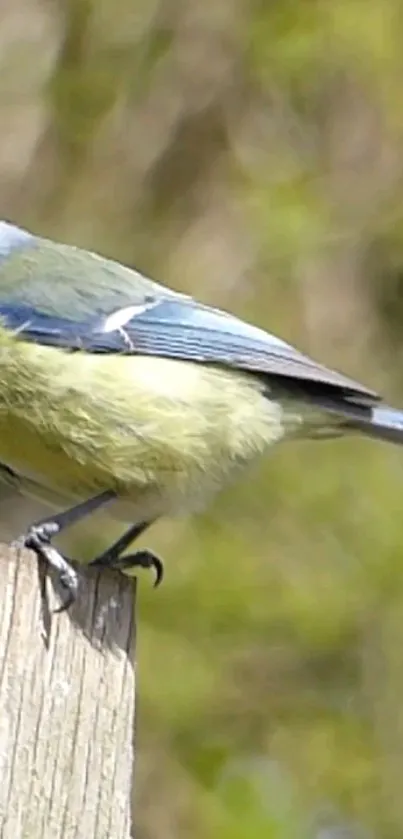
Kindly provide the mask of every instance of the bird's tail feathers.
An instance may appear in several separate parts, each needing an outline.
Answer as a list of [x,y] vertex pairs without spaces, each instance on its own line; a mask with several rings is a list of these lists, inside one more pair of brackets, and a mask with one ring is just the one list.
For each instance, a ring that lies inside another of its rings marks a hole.
[[403,445],[403,412],[392,408],[388,406],[374,406],[368,414],[360,418],[350,419],[346,420],[343,424],[343,428],[347,431],[359,432],[369,437],[396,444]]

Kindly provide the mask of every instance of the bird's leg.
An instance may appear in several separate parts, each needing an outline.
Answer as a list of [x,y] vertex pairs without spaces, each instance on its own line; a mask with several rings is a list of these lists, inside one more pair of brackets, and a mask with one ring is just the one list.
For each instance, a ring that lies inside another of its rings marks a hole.
[[62,555],[51,543],[51,539],[67,528],[83,519],[99,508],[105,505],[116,498],[116,494],[112,490],[108,490],[51,517],[42,520],[30,526],[27,532],[13,543],[15,547],[25,547],[34,551],[39,559],[44,560],[47,565],[54,569],[61,585],[66,591],[66,597],[62,604],[56,611],[60,612],[69,608],[76,599],[78,587],[78,576],[71,562]]
[[150,526],[153,522],[142,522],[131,527],[115,542],[106,550],[94,559],[90,564],[91,566],[104,567],[106,566],[121,569],[132,569],[137,567],[148,568],[153,568],[155,571],[155,579],[154,586],[157,587],[163,579],[163,564],[160,558],[150,551],[146,549],[138,551],[132,554],[122,555],[125,549]]

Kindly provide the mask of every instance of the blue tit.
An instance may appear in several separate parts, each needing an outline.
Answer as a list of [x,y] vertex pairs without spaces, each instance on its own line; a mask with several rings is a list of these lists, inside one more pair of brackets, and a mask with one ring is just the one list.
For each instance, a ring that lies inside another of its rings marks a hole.
[[50,515],[27,527],[21,541],[56,570],[65,592],[62,608],[69,606],[77,595],[78,576],[73,564],[52,545],[52,537],[101,507],[128,526],[121,538],[93,560],[92,565],[122,568],[154,567],[158,583],[163,570],[161,560],[148,550],[125,553],[136,537],[162,516],[172,516],[197,510],[242,469],[278,441],[356,433],[398,444],[403,443],[403,413],[383,405],[375,392],[345,376],[315,362],[280,339],[225,312],[203,304],[156,283],[132,269],[88,251],[38,237],[7,222],[0,222],[0,481],[46,505]]

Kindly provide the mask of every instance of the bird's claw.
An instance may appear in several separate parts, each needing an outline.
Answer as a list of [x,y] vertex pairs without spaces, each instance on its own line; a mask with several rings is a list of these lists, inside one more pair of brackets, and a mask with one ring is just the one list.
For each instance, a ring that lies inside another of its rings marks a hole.
[[55,548],[51,544],[51,538],[59,532],[59,527],[57,523],[51,521],[31,526],[26,534],[22,536],[13,542],[12,546],[20,549],[24,547],[34,552],[38,558],[44,562],[55,571],[59,583],[66,592],[66,596],[59,607],[54,610],[55,613],[60,613],[69,609],[76,599],[78,590],[78,577],[77,573],[69,561]]
[[[47,566],[53,569],[61,586],[66,593],[61,605],[53,612],[60,613],[68,610],[77,598],[79,578],[77,573],[70,560],[64,557],[51,543],[51,539],[60,532],[60,523],[56,521],[44,521],[31,526],[27,533],[14,542],[13,546],[19,549],[26,547],[34,552],[40,560],[44,561]],[[158,587],[162,582],[164,574],[164,568],[162,560],[149,549],[140,550],[132,554],[117,556],[111,549],[90,562],[90,566],[114,568],[120,570],[129,570],[140,567],[147,569],[153,569],[155,573],[154,588]]]
[[[152,587],[157,588],[161,583],[164,576],[164,566],[162,561],[158,556],[148,549],[144,549],[133,554],[131,558],[131,565],[125,567],[136,567],[136,566],[148,569],[153,569],[155,573],[154,586]],[[130,556],[126,558],[130,560]]]
[[122,570],[131,570],[137,567],[148,569],[153,569],[155,573],[154,588],[158,587],[162,581],[164,576],[164,566],[161,559],[149,549],[144,549],[131,554],[115,558],[108,558],[107,554],[94,559],[90,564],[91,566],[106,567]]
[[64,570],[60,571],[58,577],[60,584],[67,593],[60,606],[53,610],[55,614],[59,614],[69,609],[77,599],[78,589],[78,576],[74,568],[65,560],[66,564]]

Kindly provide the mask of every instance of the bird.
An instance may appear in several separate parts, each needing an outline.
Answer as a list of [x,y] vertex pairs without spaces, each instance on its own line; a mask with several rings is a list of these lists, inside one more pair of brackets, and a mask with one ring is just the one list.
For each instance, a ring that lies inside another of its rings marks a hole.
[[64,595],[58,611],[67,610],[76,600],[80,581],[75,562],[53,546],[52,539],[100,508],[126,526],[122,536],[90,561],[91,566],[123,569],[154,568],[156,586],[163,577],[163,561],[150,549],[130,551],[134,541],[161,517],[187,514],[204,507],[225,484],[280,440],[307,439],[358,434],[396,444],[403,444],[403,412],[385,405],[376,392],[338,372],[321,365],[277,337],[228,313],[157,283],[131,268],[93,252],[38,236],[8,221],[0,221],[0,483],[44,504],[47,515],[27,526],[16,542],[31,549],[57,576]]

